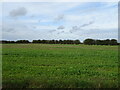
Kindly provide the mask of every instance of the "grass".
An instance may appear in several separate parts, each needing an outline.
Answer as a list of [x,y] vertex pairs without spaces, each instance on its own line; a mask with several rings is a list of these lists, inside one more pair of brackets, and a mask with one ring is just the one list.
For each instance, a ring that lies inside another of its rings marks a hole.
[[118,46],[111,46],[81,45],[73,45],[47,44],[3,44],[2,54],[3,76],[3,88],[117,88],[118,86]]

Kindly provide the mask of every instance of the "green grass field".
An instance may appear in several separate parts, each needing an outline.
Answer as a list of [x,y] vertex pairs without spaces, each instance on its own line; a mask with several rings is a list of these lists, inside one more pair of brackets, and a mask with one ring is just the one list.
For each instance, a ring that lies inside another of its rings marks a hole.
[[64,45],[56,44],[58,45],[50,44],[3,44],[2,52],[3,78],[3,88],[114,88],[118,87],[118,46],[106,46],[86,45]]

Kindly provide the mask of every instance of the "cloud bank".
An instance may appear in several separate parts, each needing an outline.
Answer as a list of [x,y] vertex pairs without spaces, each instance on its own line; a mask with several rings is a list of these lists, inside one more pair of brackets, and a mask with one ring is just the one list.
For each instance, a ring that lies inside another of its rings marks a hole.
[[[3,25],[5,28],[2,33],[4,39],[12,40],[23,39],[33,40],[34,39],[79,39],[82,41],[87,38],[95,38],[104,39],[108,37],[109,38],[117,38],[118,30],[117,32],[118,18],[118,10],[117,3],[99,2],[69,2],[63,3],[65,2],[54,3],[56,2],[51,3],[47,2],[43,2],[33,3],[34,2],[28,3],[23,3],[25,2],[21,3],[4,3],[3,21]],[[18,18],[19,19],[14,19],[14,18]]]
[[15,17],[24,16],[28,13],[27,12],[26,8],[22,7],[15,9],[11,11],[10,11],[9,15],[12,17]]

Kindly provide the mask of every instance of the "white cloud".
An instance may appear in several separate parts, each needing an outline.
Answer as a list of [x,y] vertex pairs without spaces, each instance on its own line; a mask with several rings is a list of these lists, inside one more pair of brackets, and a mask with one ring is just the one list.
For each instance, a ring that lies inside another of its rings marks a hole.
[[66,28],[62,25],[57,28],[58,29],[64,29]]
[[27,12],[26,8],[22,7],[21,8],[15,9],[13,10],[9,13],[11,17],[16,17],[23,16],[27,14]]
[[[97,34],[99,37],[97,38],[103,38],[102,33],[104,33],[110,32],[114,32],[110,29],[115,29],[115,32],[113,33],[117,33],[116,29],[117,27],[117,18],[118,20],[117,13],[117,7],[112,7],[116,4],[112,3],[107,3],[101,4],[105,6],[100,6],[97,8],[98,6],[94,6],[92,10],[88,9],[91,7],[84,6],[88,4],[84,3],[72,3],[54,3],[56,2],[48,3],[37,3],[33,2],[35,3],[4,3],[4,25],[7,29],[9,31],[3,31],[4,38],[8,38],[8,39],[13,37],[15,39],[27,38],[31,40],[32,39],[77,39],[82,39],[93,36],[93,39]],[[12,10],[12,13],[15,12],[12,16],[25,16],[23,17],[19,17],[18,19],[14,19],[10,17],[9,16],[9,12],[11,12]],[[26,14],[24,10],[24,12],[20,9],[18,9],[22,7],[24,7],[27,12]],[[13,31],[15,31],[15,33],[10,33],[8,32],[12,30],[11,28],[13,28]],[[115,34],[112,37],[112,33],[107,36],[113,38]],[[71,32],[73,33],[68,32],[71,30],[76,30],[76,32]],[[98,33],[100,33],[102,34],[98,35]]]

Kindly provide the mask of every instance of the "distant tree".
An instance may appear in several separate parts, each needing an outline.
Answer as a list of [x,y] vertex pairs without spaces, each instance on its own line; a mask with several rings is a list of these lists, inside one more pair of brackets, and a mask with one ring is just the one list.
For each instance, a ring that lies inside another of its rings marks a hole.
[[40,40],[37,40],[38,43],[42,43],[42,40],[38,39]]
[[38,41],[37,40],[33,40],[32,43],[38,43]]
[[8,43],[8,41],[6,40],[2,40],[1,43]]
[[81,43],[80,40],[75,40],[74,43],[76,44],[80,44]]
[[110,45],[110,40],[108,39],[104,40],[103,39],[103,44],[106,45]]
[[59,42],[60,41],[56,40],[56,44],[59,44]]
[[[87,39],[86,38],[83,42],[83,44],[91,45],[120,45],[120,43],[118,43],[116,39],[113,39],[109,40],[111,39],[101,40]],[[81,40],[42,40],[38,39],[40,40],[33,40],[32,43],[36,43],[49,44],[82,44],[80,41]],[[1,41],[0,42],[1,43],[31,43],[27,40],[23,40],[11,41],[3,40]]]
[[118,45],[117,40],[115,39],[111,39],[110,44],[111,45]]
[[113,39],[109,40],[111,39],[107,39],[105,40],[96,40],[95,43],[97,45],[118,45],[117,40]]
[[54,40],[48,40],[49,44],[56,44],[56,41]]
[[31,43],[27,40],[17,40],[16,43]]
[[95,43],[97,45],[101,45],[101,40],[96,40]]
[[14,41],[10,41],[10,43],[17,43]]
[[63,44],[63,40],[59,40],[59,44]]
[[41,40],[41,43],[44,44],[46,43],[46,40]]
[[83,43],[87,45],[95,45],[95,40],[93,39],[86,39],[86,41],[85,39]]
[[56,41],[54,40],[52,40],[52,44],[56,44]]
[[41,40],[33,40],[32,43],[41,43]]

